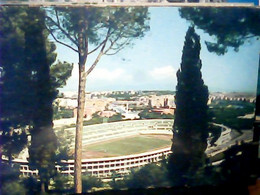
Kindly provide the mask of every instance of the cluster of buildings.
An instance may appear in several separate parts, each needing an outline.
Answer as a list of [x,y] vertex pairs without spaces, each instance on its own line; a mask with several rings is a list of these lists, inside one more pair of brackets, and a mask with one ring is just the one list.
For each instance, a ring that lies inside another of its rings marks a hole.
[[211,101],[218,100],[237,101],[244,101],[252,103],[256,103],[256,96],[251,94],[245,93],[238,93],[232,92],[234,93],[230,93],[214,92],[216,93],[211,93],[209,96],[209,103],[210,105]]
[[[90,120],[94,114],[100,115],[99,116],[108,118],[113,116],[117,114],[121,114],[124,119],[136,119],[140,118],[139,113],[145,109],[149,109],[153,112],[164,114],[174,114],[175,107],[175,96],[171,94],[162,95],[150,92],[134,91],[103,91],[99,92],[87,92],[86,95],[85,107],[84,116],[85,120]],[[210,104],[215,100],[240,101],[245,101],[253,103],[257,102],[256,101],[256,97],[252,95],[245,94],[239,93],[227,93],[218,92],[212,93],[209,96],[208,104]],[[64,92],[63,97],[61,98],[57,98],[56,101],[60,107],[73,110],[74,116],[76,118],[77,100],[77,92]]]
[[[90,120],[94,114],[98,114],[99,116],[108,118],[114,116],[112,115],[121,114],[124,119],[139,119],[139,113],[146,108],[150,108],[154,112],[158,112],[162,114],[174,114],[175,105],[174,100],[174,95],[151,95],[143,94],[140,92],[131,91],[125,92],[112,92],[98,92],[86,93],[86,98],[84,116],[85,120]],[[59,106],[68,109],[74,109],[74,117],[76,117],[77,99],[77,94],[72,92],[65,92],[64,97],[55,99]],[[124,94],[131,95],[131,99],[116,98]]]

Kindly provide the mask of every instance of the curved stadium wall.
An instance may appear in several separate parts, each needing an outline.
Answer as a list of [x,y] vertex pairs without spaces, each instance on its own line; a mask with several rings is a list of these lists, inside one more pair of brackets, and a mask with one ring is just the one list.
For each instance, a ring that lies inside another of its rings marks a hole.
[[[169,119],[153,119],[149,120],[143,120],[123,121],[119,122],[107,123],[85,126],[83,129],[83,147],[91,144],[127,136],[142,134],[172,134],[173,120]],[[161,160],[162,156],[168,156],[171,152],[171,148],[167,146],[167,148],[136,154],[124,156],[104,158],[82,159],[82,172],[88,173],[94,176],[102,178],[110,178],[115,171],[118,175],[123,175],[129,173],[132,168],[136,168],[141,167],[149,163],[153,162],[157,162]],[[61,164],[56,164],[56,169],[63,174],[74,174],[74,160],[61,161]],[[20,171],[24,176],[35,175],[39,174],[37,170],[30,170],[28,165],[28,161],[19,159],[16,159],[12,162],[20,164]],[[70,128],[65,130],[68,131],[70,136],[75,136],[75,128]],[[72,147],[74,144],[72,142]]]

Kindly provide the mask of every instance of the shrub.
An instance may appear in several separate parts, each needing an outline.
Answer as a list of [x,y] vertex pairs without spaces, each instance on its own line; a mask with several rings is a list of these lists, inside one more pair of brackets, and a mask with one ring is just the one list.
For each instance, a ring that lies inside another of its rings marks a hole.
[[95,187],[100,188],[98,187],[103,187],[103,181],[102,183],[101,179],[98,178],[93,176],[87,175],[83,175],[82,178],[82,191],[85,192],[89,191],[90,190]]
[[13,182],[5,183],[2,187],[2,194],[15,195],[24,195],[26,194],[26,190],[24,186],[18,181],[11,181]]

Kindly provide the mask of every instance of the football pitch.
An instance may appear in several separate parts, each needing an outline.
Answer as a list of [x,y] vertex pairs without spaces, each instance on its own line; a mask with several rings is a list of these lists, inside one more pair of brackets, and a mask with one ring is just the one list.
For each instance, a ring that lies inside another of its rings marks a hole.
[[103,157],[107,157],[118,156],[136,154],[154,150],[171,146],[171,140],[172,136],[158,135],[140,135],[138,136],[121,138],[121,139],[112,140],[98,143],[86,146],[83,150],[83,157],[89,158],[90,157],[94,158]]

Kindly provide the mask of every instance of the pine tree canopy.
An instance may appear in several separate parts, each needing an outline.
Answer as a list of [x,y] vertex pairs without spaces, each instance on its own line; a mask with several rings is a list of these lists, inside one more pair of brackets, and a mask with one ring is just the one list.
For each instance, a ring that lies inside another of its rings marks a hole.
[[260,35],[260,11],[256,8],[237,7],[232,9],[225,7],[221,8],[209,7],[193,7],[189,8],[185,7],[180,9],[180,16],[188,21],[193,25],[207,33],[214,39],[205,42],[209,52],[213,52],[219,55],[224,55],[228,50],[230,48],[237,52],[240,46],[244,44],[253,42],[259,39]]

